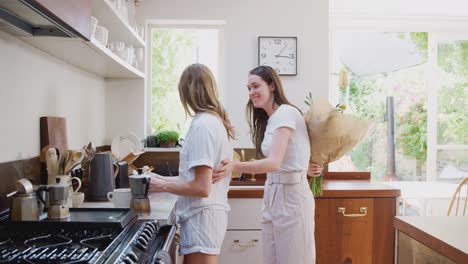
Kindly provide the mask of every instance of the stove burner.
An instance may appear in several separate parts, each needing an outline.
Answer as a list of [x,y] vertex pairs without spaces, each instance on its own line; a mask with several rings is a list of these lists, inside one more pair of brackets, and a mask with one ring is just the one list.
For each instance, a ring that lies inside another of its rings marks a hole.
[[1,246],[11,241],[11,239],[9,238],[7,238],[0,241],[0,246]]
[[47,248],[60,246],[69,244],[73,241],[72,240],[66,237],[59,235],[53,235],[49,234],[49,235],[40,236],[28,239],[24,242],[24,245],[28,247],[36,248],[40,249],[41,248]]
[[112,241],[112,235],[105,235],[101,236],[83,239],[79,242],[81,245],[93,248],[100,250],[104,250]]

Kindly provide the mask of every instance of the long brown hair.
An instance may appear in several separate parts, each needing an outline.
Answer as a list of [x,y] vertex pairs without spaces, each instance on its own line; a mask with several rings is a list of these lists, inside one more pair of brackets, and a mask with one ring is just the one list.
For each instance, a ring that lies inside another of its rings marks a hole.
[[227,133],[229,139],[234,139],[235,135],[234,129],[229,120],[225,110],[218,99],[217,86],[213,75],[206,65],[198,64],[192,64],[186,68],[183,72],[178,85],[180,99],[186,113],[187,114],[193,117],[195,113],[202,112],[210,113],[219,117],[222,121]]
[[[252,141],[256,148],[256,153],[258,158],[264,157],[261,151],[261,146],[269,117],[265,110],[261,108],[255,108],[252,101],[249,98],[246,108],[246,118],[249,124],[251,137]],[[269,85],[273,84],[274,88],[273,93],[273,107],[276,103],[279,107],[279,105],[286,104],[290,105],[294,107],[288,100],[285,95],[281,81],[279,76],[273,68],[269,66],[260,66],[253,69],[249,72],[249,75],[256,75],[260,77]]]

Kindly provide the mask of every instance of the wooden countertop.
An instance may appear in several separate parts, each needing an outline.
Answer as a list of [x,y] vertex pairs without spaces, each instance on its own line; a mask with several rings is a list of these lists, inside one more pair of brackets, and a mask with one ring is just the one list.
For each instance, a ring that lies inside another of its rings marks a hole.
[[468,217],[458,216],[414,216],[408,217],[398,216],[394,218],[394,225],[396,229],[406,234],[457,263],[468,263]]
[[[344,197],[349,198],[384,197],[390,198],[400,196],[400,190],[396,188],[386,185],[383,183],[358,180],[325,180],[323,187],[324,192],[322,197],[316,197],[316,199],[329,198],[337,198]],[[228,195],[229,198],[263,198],[263,186],[231,186]]]

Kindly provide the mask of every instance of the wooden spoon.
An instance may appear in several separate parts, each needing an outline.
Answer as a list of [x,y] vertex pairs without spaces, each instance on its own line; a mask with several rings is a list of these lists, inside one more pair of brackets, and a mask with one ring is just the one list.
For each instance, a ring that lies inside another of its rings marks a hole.
[[60,156],[59,169],[59,173],[60,175],[64,175],[65,164],[68,162],[69,157],[69,153],[70,152],[66,151]]
[[73,168],[80,164],[84,156],[84,154],[80,151],[73,151],[71,154],[69,159],[65,167],[64,171],[65,175],[68,175]]

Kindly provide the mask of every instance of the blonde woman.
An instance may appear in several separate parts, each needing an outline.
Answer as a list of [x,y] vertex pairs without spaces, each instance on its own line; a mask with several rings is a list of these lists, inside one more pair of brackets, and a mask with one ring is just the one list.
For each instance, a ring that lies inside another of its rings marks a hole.
[[193,64],[185,69],[180,79],[178,87],[181,101],[186,113],[193,117],[180,154],[179,177],[170,177],[154,176],[151,182],[151,190],[158,192],[169,192],[180,196],[177,202],[176,211],[181,228],[180,252],[186,264],[196,263],[213,264],[218,262],[218,257],[227,227],[227,214],[230,209],[227,198],[230,176],[213,184],[212,175],[213,169],[221,164],[222,160],[232,158],[233,149],[230,140],[234,138],[234,131],[223,107],[219,102],[215,80],[211,72],[206,66],[199,64]]
[[222,179],[233,172],[242,172],[255,174],[267,172],[267,178],[264,191],[264,206],[262,214],[262,229],[263,259],[265,264],[315,264],[314,215],[315,203],[307,181],[307,172],[311,175],[319,175],[323,168],[316,164],[309,164],[310,152],[309,139],[305,121],[300,111],[287,100],[278,74],[270,66],[260,66],[250,71],[247,85],[250,99],[246,109],[251,131],[252,139],[257,151],[257,156],[264,157],[259,160],[249,162],[223,161],[223,166],[215,169],[214,177],[215,181]]

